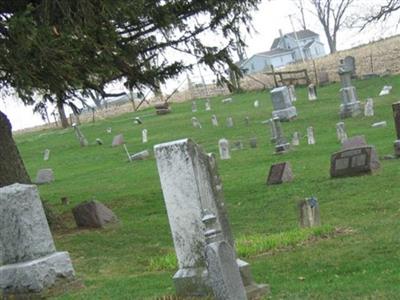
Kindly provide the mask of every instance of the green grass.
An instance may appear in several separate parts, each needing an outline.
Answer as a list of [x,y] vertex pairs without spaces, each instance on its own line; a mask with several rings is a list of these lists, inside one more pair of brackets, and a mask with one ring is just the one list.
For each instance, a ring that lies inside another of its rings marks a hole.
[[[238,254],[244,254],[252,266],[253,274],[257,282],[270,284],[273,299],[392,299],[400,295],[400,209],[399,160],[382,161],[381,170],[370,176],[335,179],[329,178],[330,154],[341,148],[336,137],[335,124],[339,121],[338,114],[340,100],[337,83],[319,89],[319,99],[315,102],[308,102],[305,88],[297,90],[298,100],[295,104],[299,115],[295,121],[283,124],[284,134],[290,138],[295,130],[305,135],[307,126],[314,126],[316,145],[308,146],[304,137],[300,145],[285,155],[274,155],[268,128],[260,122],[271,117],[271,101],[267,92],[255,92],[233,95],[234,103],[222,104],[220,96],[211,100],[212,112],[204,112],[204,101],[198,100],[199,112],[192,114],[191,103],[173,104],[173,113],[165,116],[155,116],[153,108],[80,126],[92,145],[81,149],[71,129],[56,129],[16,136],[17,143],[32,179],[39,168],[52,167],[57,178],[53,184],[40,186],[41,197],[52,204],[66,222],[68,229],[54,233],[57,249],[70,252],[78,276],[84,283],[86,288],[61,295],[56,299],[150,299],[175,293],[172,281],[174,258],[171,254],[173,245],[154,158],[144,161],[129,163],[122,147],[111,148],[112,136],[123,132],[129,151],[138,152],[159,143],[187,137],[191,137],[207,151],[218,153],[217,141],[223,137],[233,141],[241,140],[246,146],[244,150],[231,152],[232,160],[218,160],[219,171],[223,181],[227,208],[234,235],[238,238]],[[344,120],[349,136],[363,134],[371,145],[375,145],[379,155],[392,154],[395,134],[390,105],[400,98],[400,77],[395,76],[355,82],[360,100],[374,96],[375,116],[370,118],[360,117]],[[111,208],[121,220],[121,226],[98,230],[75,230],[70,210],[74,205],[93,198],[99,200]],[[351,228],[353,234],[333,235],[310,242],[308,233],[298,230],[296,204],[300,199],[314,195],[319,199],[322,223],[327,226],[312,234],[323,236],[324,228]],[[291,162],[295,178],[293,182],[274,186],[266,186],[265,181],[270,164],[286,160]],[[376,97],[384,84],[393,85],[392,95]],[[141,142],[141,128],[148,128],[149,143],[144,146]],[[194,114],[204,127],[197,130],[191,126],[191,118]],[[258,148],[252,150],[247,143],[251,137],[258,137]],[[387,128],[372,128],[371,123],[384,120],[388,122]],[[50,161],[44,163],[42,153],[45,148],[51,149]],[[217,128],[212,128],[211,114],[216,114],[221,125]],[[226,128],[225,119],[231,115],[235,123],[235,128]],[[70,199],[70,205],[62,207],[60,199],[64,195]],[[139,115],[145,124],[136,126],[132,119]],[[106,143],[102,146],[94,145],[97,137]],[[252,104],[258,98],[261,106],[256,110]],[[250,116],[250,126],[245,126],[245,116]],[[106,127],[112,127],[112,134],[107,134]],[[284,247],[284,251],[268,251]]]

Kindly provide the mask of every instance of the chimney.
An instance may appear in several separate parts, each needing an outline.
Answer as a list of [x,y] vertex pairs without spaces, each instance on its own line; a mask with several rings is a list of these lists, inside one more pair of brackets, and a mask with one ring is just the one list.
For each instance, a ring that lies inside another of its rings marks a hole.
[[279,29],[279,33],[281,40],[283,38],[283,34],[282,29]]
[[286,47],[286,45],[282,30],[280,29],[279,28],[280,42],[282,43],[281,47],[278,48],[282,48],[285,49]]

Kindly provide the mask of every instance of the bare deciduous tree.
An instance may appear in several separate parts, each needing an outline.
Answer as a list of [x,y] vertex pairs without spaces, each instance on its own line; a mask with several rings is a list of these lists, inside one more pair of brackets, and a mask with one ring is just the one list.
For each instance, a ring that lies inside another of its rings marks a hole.
[[328,43],[331,53],[336,52],[337,36],[338,32],[343,26],[346,20],[346,14],[348,10],[355,1],[356,0],[309,0],[314,8],[318,18],[324,30]]
[[374,12],[363,18],[363,24],[361,28],[362,31],[367,25],[371,23],[381,21],[386,21],[394,12],[399,11],[400,11],[400,0],[386,0],[386,3],[382,5],[379,9]]
[[307,26],[305,16],[305,7],[304,0],[293,0],[293,1],[300,13],[300,17],[301,18],[297,17],[297,20],[300,24],[302,29],[305,30],[307,29]]

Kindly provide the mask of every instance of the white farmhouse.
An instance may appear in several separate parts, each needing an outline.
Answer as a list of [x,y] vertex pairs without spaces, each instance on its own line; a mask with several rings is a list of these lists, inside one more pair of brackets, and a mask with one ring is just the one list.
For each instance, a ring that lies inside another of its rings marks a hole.
[[302,60],[304,58],[305,60],[320,57],[325,55],[324,45],[320,41],[319,35],[311,30],[302,30],[300,31],[284,34],[280,30],[280,37],[276,38],[273,42],[270,50],[268,51],[255,54],[248,59],[239,62],[239,67],[247,74],[269,71],[271,69],[271,65],[275,68],[279,68],[291,63]]

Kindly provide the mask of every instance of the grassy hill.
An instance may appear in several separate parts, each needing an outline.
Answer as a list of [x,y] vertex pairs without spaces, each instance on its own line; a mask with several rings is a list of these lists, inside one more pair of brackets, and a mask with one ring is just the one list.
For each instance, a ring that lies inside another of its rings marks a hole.
[[[80,148],[72,128],[49,130],[16,136],[16,140],[30,175],[34,178],[38,168],[53,167],[56,179],[52,184],[40,186],[41,196],[60,213],[68,228],[54,233],[57,249],[70,252],[78,277],[85,283],[85,288],[64,294],[56,299],[153,299],[158,296],[173,295],[174,253],[171,236],[154,158],[144,161],[129,163],[122,147],[111,148],[113,135],[123,133],[130,153],[152,148],[156,144],[190,136],[208,152],[218,153],[218,140],[223,137],[233,142],[240,140],[245,144],[245,149],[231,152],[232,160],[218,161],[219,171],[223,181],[226,203],[234,235],[239,242],[240,251],[252,265],[253,274],[258,283],[270,283],[273,299],[315,299],[396,298],[400,293],[400,232],[399,172],[400,160],[383,160],[381,169],[375,175],[332,180],[329,176],[330,154],[340,149],[336,136],[340,100],[337,83],[319,89],[319,100],[311,103],[307,100],[306,89],[297,89],[297,103],[298,117],[295,121],[283,124],[284,133],[289,139],[296,130],[305,136],[307,126],[314,126],[316,145],[308,145],[305,137],[300,145],[285,155],[273,155],[269,128],[260,122],[271,117],[272,107],[269,92],[255,92],[233,95],[233,103],[221,104],[221,97],[211,99],[212,112],[204,111],[204,101],[198,100],[198,113],[191,113],[191,102],[173,105],[173,113],[165,116],[155,116],[153,108],[80,126],[90,143],[90,147]],[[395,135],[391,106],[400,97],[400,77],[388,77],[355,82],[360,100],[374,97],[375,117],[359,117],[345,120],[348,136],[364,134],[368,143],[376,146],[378,155],[392,154]],[[98,230],[79,230],[75,228],[70,209],[77,204],[94,198],[103,202],[115,212],[121,221],[121,226]],[[298,229],[296,206],[297,201],[314,194],[319,200],[324,227],[309,234]],[[292,183],[266,187],[265,181],[270,164],[281,161],[290,161],[296,179]],[[248,241],[253,238],[270,245],[252,252]],[[384,84],[390,84],[394,87],[391,96],[376,97]],[[149,140],[147,144],[141,144],[141,131],[144,127],[148,130]],[[196,116],[202,124],[202,129],[192,128],[191,116]],[[387,120],[387,128],[372,128],[371,123]],[[211,124],[211,114],[217,114],[220,126],[214,129]],[[45,148],[51,149],[50,161],[44,162],[42,154]],[[224,121],[231,115],[235,123],[235,128],[227,128]],[[248,140],[257,136],[259,148],[251,149]],[[68,206],[61,205],[60,198],[66,196],[71,200]],[[133,120],[138,115],[143,121],[143,125],[134,124]],[[104,146],[95,145],[95,138],[102,138]],[[253,103],[258,98],[261,107],[254,108]],[[246,127],[244,119],[250,117],[250,125]],[[105,132],[108,127],[112,128],[112,134]],[[332,233],[332,228],[338,228],[339,233]]]

